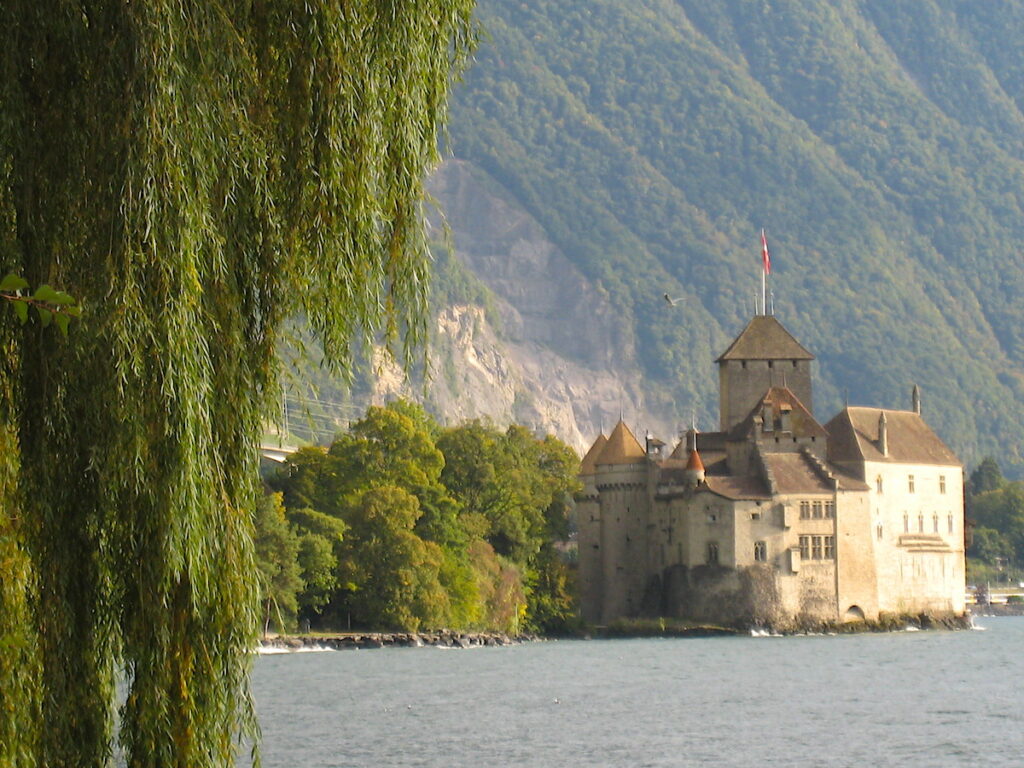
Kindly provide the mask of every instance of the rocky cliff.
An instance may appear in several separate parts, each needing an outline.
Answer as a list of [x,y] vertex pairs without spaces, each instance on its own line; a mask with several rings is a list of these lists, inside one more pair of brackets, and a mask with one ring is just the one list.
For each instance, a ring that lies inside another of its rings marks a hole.
[[485,416],[500,424],[513,422],[554,434],[583,452],[602,428],[607,431],[621,415],[641,435],[648,429],[666,439],[676,434],[678,417],[656,393],[646,391],[636,360],[632,317],[614,305],[601,285],[590,282],[545,235],[542,227],[483,172],[464,161],[449,160],[432,176],[430,189],[446,219],[456,259],[485,285],[492,296],[492,308],[462,303],[436,307],[428,383],[407,381],[395,366],[379,363],[372,399],[377,402],[400,395],[419,399],[450,422]]

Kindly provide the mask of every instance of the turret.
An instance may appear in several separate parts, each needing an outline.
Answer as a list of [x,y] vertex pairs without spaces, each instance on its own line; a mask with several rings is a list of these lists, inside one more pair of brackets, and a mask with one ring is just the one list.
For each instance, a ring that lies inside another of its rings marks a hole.
[[687,464],[684,473],[684,481],[687,487],[692,488],[696,487],[705,481],[705,469],[696,446],[696,430],[692,428],[686,432],[688,456]]
[[888,456],[887,423],[886,413],[882,411],[879,416],[878,429],[878,448],[883,456]]
[[918,415],[921,415],[921,397],[920,388],[915,384],[912,390],[912,411]]

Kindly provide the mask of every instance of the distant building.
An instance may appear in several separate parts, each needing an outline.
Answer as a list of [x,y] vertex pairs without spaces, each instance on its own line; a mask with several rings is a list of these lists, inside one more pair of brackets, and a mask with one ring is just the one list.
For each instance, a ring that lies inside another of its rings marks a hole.
[[608,437],[600,435],[582,461],[583,491],[578,500],[580,585],[583,616],[589,623],[604,624],[621,617],[666,616],[710,622],[762,624],[783,627],[806,623],[879,618],[880,614],[963,613],[965,600],[963,469],[958,459],[922,419],[919,390],[914,386],[911,411],[847,406],[823,426],[813,417],[811,356],[772,315],[755,316],[719,359],[720,423],[718,432],[687,432],[669,455],[663,441],[648,437],[643,446],[621,420]]

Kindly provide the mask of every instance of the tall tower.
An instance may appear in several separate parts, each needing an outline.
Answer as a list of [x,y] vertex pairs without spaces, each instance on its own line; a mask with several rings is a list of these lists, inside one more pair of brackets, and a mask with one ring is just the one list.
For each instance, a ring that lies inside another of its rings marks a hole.
[[815,358],[772,315],[760,315],[754,317],[724,353],[718,358],[720,391],[720,428],[724,433],[746,417],[771,386],[787,386],[813,415],[810,362]]

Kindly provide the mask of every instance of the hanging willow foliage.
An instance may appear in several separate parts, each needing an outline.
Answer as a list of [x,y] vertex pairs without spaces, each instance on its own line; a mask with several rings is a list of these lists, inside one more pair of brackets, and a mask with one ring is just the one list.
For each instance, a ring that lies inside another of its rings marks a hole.
[[[352,344],[381,333],[407,361],[424,332],[426,254],[421,211],[423,173],[433,161],[448,89],[473,44],[472,0],[5,0],[0,5],[0,275],[14,270],[32,284],[58,285],[80,301],[84,312],[66,338],[36,323],[21,324],[0,305],[0,766],[103,765],[113,754],[114,721],[129,766],[229,766],[239,739],[255,732],[246,660],[257,628],[250,534],[259,432],[278,385],[274,347],[283,318],[304,312],[339,365],[348,365]],[[114,682],[123,677],[127,699],[115,713]]]

